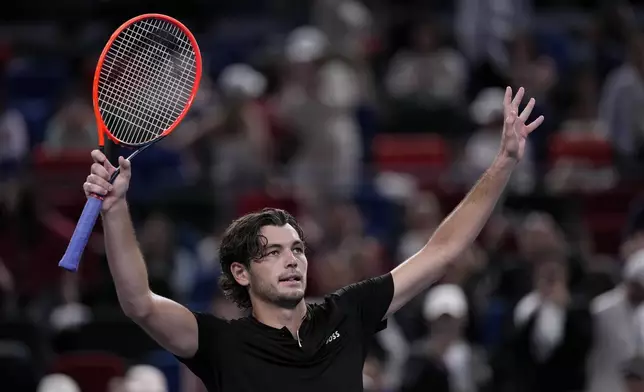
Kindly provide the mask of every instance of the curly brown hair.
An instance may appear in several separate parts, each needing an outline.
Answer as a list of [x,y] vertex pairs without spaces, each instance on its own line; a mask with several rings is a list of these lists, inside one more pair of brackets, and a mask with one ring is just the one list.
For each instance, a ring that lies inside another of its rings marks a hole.
[[264,226],[282,226],[289,224],[296,230],[302,241],[304,241],[303,231],[293,216],[284,210],[272,208],[266,208],[261,211],[247,214],[232,222],[224,232],[219,251],[219,256],[222,273],[219,281],[219,285],[224,295],[242,309],[250,309],[252,305],[247,287],[240,285],[233,276],[231,270],[232,263],[237,262],[242,263],[246,268],[250,268],[251,261],[259,259],[262,255],[263,250],[267,243],[267,239],[259,233]]

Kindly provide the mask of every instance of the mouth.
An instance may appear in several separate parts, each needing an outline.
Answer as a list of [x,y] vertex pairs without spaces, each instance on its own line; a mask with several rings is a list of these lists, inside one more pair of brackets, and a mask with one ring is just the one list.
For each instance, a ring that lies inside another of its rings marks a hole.
[[291,284],[300,283],[302,280],[302,276],[298,274],[288,274],[290,275],[286,275],[279,278],[279,282],[282,283],[287,283]]

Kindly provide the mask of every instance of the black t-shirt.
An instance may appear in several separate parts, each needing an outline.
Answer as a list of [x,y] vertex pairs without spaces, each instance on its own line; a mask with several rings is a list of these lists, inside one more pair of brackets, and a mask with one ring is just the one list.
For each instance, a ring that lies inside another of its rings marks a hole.
[[307,313],[299,331],[300,343],[286,328],[276,329],[261,323],[252,317],[229,321],[225,321],[209,314],[195,313],[199,327],[199,349],[193,358],[177,358],[189,367],[203,382],[209,392],[269,392],[273,391],[286,392],[344,392],[362,391],[362,369],[372,335],[386,327],[386,323],[383,319],[393,298],[394,286],[391,274],[381,276],[353,284],[325,297],[322,304],[307,304]]

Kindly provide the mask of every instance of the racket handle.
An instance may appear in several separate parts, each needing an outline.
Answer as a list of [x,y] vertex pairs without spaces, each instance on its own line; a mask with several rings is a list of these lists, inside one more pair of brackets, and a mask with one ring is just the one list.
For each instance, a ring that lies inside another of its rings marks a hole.
[[78,222],[66,251],[63,257],[60,261],[58,265],[63,268],[74,273],[78,270],[79,265],[82,255],[91,235],[98,216],[100,212],[103,200],[95,197],[88,197],[87,201]]

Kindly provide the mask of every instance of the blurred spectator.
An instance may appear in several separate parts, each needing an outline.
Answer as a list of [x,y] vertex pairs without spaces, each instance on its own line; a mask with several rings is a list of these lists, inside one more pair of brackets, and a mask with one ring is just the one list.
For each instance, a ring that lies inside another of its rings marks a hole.
[[216,189],[228,189],[226,193],[218,195],[221,212],[232,212],[235,200],[246,192],[262,189],[272,168],[271,137],[268,126],[268,119],[257,101],[264,93],[267,83],[264,76],[246,64],[232,64],[224,69],[219,76],[217,83],[220,94],[219,122],[204,123],[205,139],[198,140],[208,149],[209,161],[209,172]]
[[566,260],[554,254],[552,259],[545,259],[539,263],[536,269],[533,291],[524,297],[517,305],[514,311],[514,320],[517,336],[514,345],[516,363],[515,388],[519,391],[584,391],[586,379],[586,358],[592,344],[592,325],[588,303],[585,299],[581,301],[575,297],[568,287],[569,281]]
[[378,275],[384,272],[385,266],[379,242],[374,238],[368,235],[365,230],[365,219],[361,212],[356,204],[349,202],[338,202],[329,209],[328,214],[329,218],[326,224],[325,231],[327,234],[322,246],[326,248],[333,249],[342,254],[346,255],[359,280]]
[[[532,291],[535,271],[541,263],[553,260],[564,260],[567,264],[567,274],[572,283],[577,276],[578,263],[571,253],[561,229],[550,215],[540,212],[532,212],[515,223],[506,223],[511,226],[502,230],[512,231],[517,252],[509,252],[505,241],[496,248],[488,249],[489,264],[481,271],[475,279],[476,284],[472,290],[476,294],[472,297],[482,323],[480,334],[486,346],[495,351],[492,356],[507,355],[507,347],[502,348],[514,329],[513,311],[520,300]],[[510,359],[499,359],[501,367],[505,367]],[[499,365],[495,359],[495,368]],[[503,371],[496,368],[496,372]],[[513,370],[509,370],[511,376]]]
[[365,104],[373,104],[376,97],[375,85],[370,61],[372,56],[378,49],[378,45],[376,28],[371,11],[361,1],[353,0],[316,0],[313,9],[312,21],[328,39],[330,53],[343,59],[349,64],[356,79],[351,83],[355,83],[358,91],[358,100]]
[[510,56],[508,44],[514,40],[519,32],[531,28],[533,16],[533,2],[529,0],[514,1],[510,0],[460,0],[456,2],[455,25],[455,33],[459,48],[465,55],[473,71],[470,92],[470,96],[474,98],[483,88],[507,85],[510,73]]
[[15,175],[17,171],[25,161],[29,152],[29,135],[26,123],[24,117],[19,111],[7,107],[7,99],[5,91],[0,90],[0,186],[4,183],[11,174]]
[[571,95],[572,100],[570,108],[561,127],[560,132],[573,138],[608,139],[608,125],[599,121],[598,114],[599,88],[594,69],[591,64],[584,64],[584,66],[579,68],[573,83]]
[[533,96],[540,105],[548,102],[549,95],[558,81],[558,75],[556,65],[553,59],[539,48],[535,34],[530,31],[525,31],[517,35],[511,44],[510,61],[510,77],[514,86],[523,86],[531,96]]
[[398,248],[397,261],[402,262],[415,254],[423,248],[443,218],[443,215],[439,201],[435,194],[421,192],[410,198],[405,207],[405,231],[402,235]]
[[386,269],[383,258],[383,250],[381,244],[374,238],[365,234],[364,219],[357,206],[349,202],[335,202],[327,213],[327,218],[323,224],[325,235],[317,246],[317,252],[313,257],[315,261],[311,267],[313,283],[312,295],[325,294],[337,290],[348,282],[379,275]]
[[467,66],[463,57],[459,52],[447,46],[443,43],[436,26],[429,23],[419,24],[414,28],[410,39],[411,43],[409,48],[399,51],[392,60],[386,79],[387,90],[392,97],[399,99],[412,99],[428,107],[455,107],[463,102],[467,78]]
[[429,334],[424,341],[414,343],[411,350],[409,362],[406,367],[406,374],[401,391],[407,392],[418,391],[473,392],[477,390],[473,370],[474,360],[471,347],[464,339],[464,330],[467,324],[468,305],[464,294],[459,286],[446,284],[435,286],[426,295],[422,314],[429,326]]
[[61,287],[62,301],[52,311],[49,317],[49,321],[54,333],[58,333],[66,329],[71,329],[78,328],[90,321],[92,316],[92,312],[90,308],[80,302],[78,283],[78,275],[71,274],[67,274],[62,277]]
[[42,378],[38,386],[37,392],[81,392],[81,391],[77,383],[70,377],[66,375],[62,374],[51,374]]
[[641,154],[642,140],[642,135],[644,128],[639,109],[644,102],[644,80],[641,75],[644,70],[644,39],[640,32],[630,37],[628,57],[627,61],[609,74],[604,84],[600,104],[600,118],[610,131],[610,138],[616,150],[621,156],[630,160],[634,159]]
[[[191,267],[178,262],[177,232],[176,227],[167,215],[161,212],[153,212],[144,222],[142,227],[139,231],[138,236],[141,251],[146,262],[151,289],[158,294],[170,298],[176,298],[185,292],[183,283],[177,279],[186,276],[181,273],[177,273],[179,268],[187,268]],[[194,279],[194,274],[190,278]]]
[[520,259],[529,264],[537,264],[540,260],[542,256],[547,256],[552,254],[567,257],[570,250],[562,229],[557,223],[552,215],[544,212],[538,212],[534,211],[526,215],[522,222],[517,234],[517,245]]
[[[598,119],[597,108],[597,79],[591,67],[585,67],[579,71],[573,86],[571,106],[557,136],[557,142],[568,144],[583,141],[591,142],[598,141],[610,143],[610,137],[607,125]],[[587,155],[587,159],[565,156],[557,159],[551,163],[547,176],[547,186],[549,190],[559,193],[581,191],[587,192],[591,191],[596,192],[614,187],[617,181],[617,174],[611,163],[605,164],[594,159],[597,154],[591,151]]]
[[363,51],[371,32],[372,22],[372,16],[370,11],[361,1],[351,0],[315,0],[313,8],[313,13],[312,18],[315,24],[328,38],[329,46],[335,53],[353,59],[359,53]]
[[[465,147],[463,158],[460,165],[464,178],[466,187],[472,186],[491,164],[497,156],[504,119],[503,114],[503,104],[504,90],[499,88],[491,88],[481,91],[471,106],[471,115],[480,128],[469,139]],[[510,180],[509,187],[512,191],[525,194],[532,191],[535,185],[535,178],[530,145],[526,145],[526,154],[517,167]]]
[[358,103],[359,93],[355,73],[345,61],[328,57],[328,39],[321,31],[313,27],[305,26],[292,31],[287,38],[286,45],[287,76],[278,95],[278,111],[285,124],[295,135],[298,147],[292,162],[292,171],[296,197],[305,205],[310,205],[315,214],[320,214],[325,200],[350,196],[359,182],[361,172],[360,163],[362,156],[358,125],[354,113]]
[[123,392],[168,392],[168,388],[166,379],[163,373],[157,368],[147,365],[136,365],[127,370],[123,385]]
[[627,391],[622,372],[627,361],[635,357],[644,355],[644,348],[642,344],[644,337],[644,320],[641,306],[644,299],[644,251],[640,250],[634,253],[627,259],[623,272],[623,282],[612,290],[599,296],[593,301],[592,310],[594,321],[595,336],[593,350],[589,363],[588,373],[589,377],[589,392],[612,391],[618,392]]
[[72,92],[63,102],[61,108],[49,122],[45,135],[45,139],[42,146],[45,151],[53,153],[58,153],[68,150],[89,150],[97,145],[97,139],[96,122],[93,112],[86,99],[79,94]]

